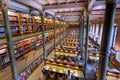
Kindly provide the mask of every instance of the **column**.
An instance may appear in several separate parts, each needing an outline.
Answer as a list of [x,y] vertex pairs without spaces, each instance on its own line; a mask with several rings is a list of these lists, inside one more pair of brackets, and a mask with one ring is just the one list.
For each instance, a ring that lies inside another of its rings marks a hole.
[[91,24],[91,37],[94,35],[92,34],[93,32],[93,24]]
[[62,20],[60,18],[60,45],[62,45]]
[[[99,26],[98,28],[99,24],[96,24],[96,28],[95,35],[96,40],[99,40],[98,39],[98,32]],[[98,42],[99,41],[97,41],[97,42]]]
[[42,31],[43,43],[43,58],[45,62],[46,60],[46,40],[44,27],[44,15],[42,13],[41,17],[41,21]]
[[115,43],[116,36],[118,27],[115,25],[113,31],[113,35],[111,47],[114,47]]
[[92,24],[90,26],[89,35],[91,38],[92,28]]
[[100,46],[101,44],[102,37],[103,29],[103,24],[100,24],[100,30],[99,41]]
[[83,33],[84,31],[83,32],[84,27],[83,22],[84,21],[83,16],[80,22],[79,33],[79,42],[81,53],[81,57],[83,61],[83,50],[84,44],[83,46],[84,42],[83,44],[83,39],[82,39],[84,35]]
[[84,54],[85,57],[84,62],[85,60],[84,65],[84,70],[85,78],[86,80],[87,74],[87,66],[88,54],[88,47],[89,35],[89,29],[90,25],[89,12],[87,12],[87,22],[86,29],[86,33],[85,46],[85,56]]
[[112,38],[112,30],[114,22],[115,15],[116,9],[116,7],[118,0],[107,0],[106,3],[105,17],[104,21],[105,19],[104,24],[102,38],[102,40],[100,52],[100,57],[99,62],[98,73],[97,80],[105,80],[106,76],[106,71],[108,64],[108,60],[110,52],[110,49],[111,45],[110,44],[112,41],[111,36]]
[[12,39],[12,35],[11,31],[10,26],[8,15],[8,5],[9,7],[8,3],[10,3],[5,1],[5,3],[1,2],[5,0],[1,0],[0,3],[1,7],[0,5],[2,13],[3,16],[4,26],[4,27],[6,38],[8,51],[10,60],[11,70],[12,74],[12,78],[15,80],[18,80],[18,73],[16,65],[16,61],[14,55],[14,48]]
[[53,26],[54,30],[54,49],[56,49],[56,19],[54,15],[54,18]]
[[96,24],[94,24],[94,32],[93,30],[94,34],[94,42],[96,39]]
[[95,27],[93,23],[92,35],[93,37],[92,38],[94,39],[94,33]]
[[84,20],[85,22],[84,17],[83,15],[82,27],[82,37],[81,41],[82,39],[81,45],[82,49],[81,53],[83,54],[82,56],[84,60],[84,51],[85,38],[85,30],[84,32],[85,28],[84,30],[85,26]]

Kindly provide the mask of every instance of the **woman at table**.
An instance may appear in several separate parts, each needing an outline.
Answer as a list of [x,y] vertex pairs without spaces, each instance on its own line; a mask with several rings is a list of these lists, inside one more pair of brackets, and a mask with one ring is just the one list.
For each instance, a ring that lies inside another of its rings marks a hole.
[[66,68],[67,78],[67,80],[71,80],[71,73],[69,68]]
[[80,63],[81,59],[81,57],[82,56],[78,55],[76,61],[76,63]]
[[48,70],[45,66],[42,71],[44,75],[47,75],[48,74]]

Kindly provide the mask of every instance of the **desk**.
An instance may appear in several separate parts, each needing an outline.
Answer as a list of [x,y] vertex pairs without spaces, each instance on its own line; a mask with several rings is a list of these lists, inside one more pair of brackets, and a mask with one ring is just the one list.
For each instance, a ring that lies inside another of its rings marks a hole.
[[119,79],[114,77],[108,76],[107,75],[107,80],[119,80]]
[[63,55],[67,56],[76,57],[77,55],[77,54],[64,52],[55,52],[56,55]]
[[78,47],[75,46],[69,46],[63,45],[64,48],[74,49]]
[[68,44],[72,44],[79,45],[79,42],[64,42]]
[[[66,74],[67,76],[66,67],[56,66],[56,65],[47,64],[45,66],[49,71],[53,71],[53,72],[62,73],[62,74]],[[84,78],[84,74],[83,74],[83,71],[80,70],[79,69],[72,69],[70,68],[70,72],[73,73],[72,75],[76,77],[79,77],[79,78]],[[74,72],[74,73],[73,72]]]
[[76,72],[72,74],[74,76],[80,78],[84,78],[84,76],[83,71],[71,69],[70,68],[71,72]]
[[[111,73],[107,71],[106,74],[106,76],[107,80],[119,80],[119,74],[117,74]],[[96,72],[96,76],[98,76],[98,69]]]
[[95,60],[99,60],[99,54],[95,53],[96,54],[90,53],[89,56],[89,58]]

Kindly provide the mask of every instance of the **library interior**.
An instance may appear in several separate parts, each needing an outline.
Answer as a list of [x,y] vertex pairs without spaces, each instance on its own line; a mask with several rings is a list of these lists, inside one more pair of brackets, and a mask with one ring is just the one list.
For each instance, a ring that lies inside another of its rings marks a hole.
[[0,58],[0,80],[120,80],[120,0],[0,0]]

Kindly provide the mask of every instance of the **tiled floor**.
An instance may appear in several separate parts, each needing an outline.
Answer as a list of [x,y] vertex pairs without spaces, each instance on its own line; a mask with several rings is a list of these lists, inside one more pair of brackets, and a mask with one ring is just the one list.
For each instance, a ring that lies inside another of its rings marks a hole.
[[94,68],[95,68],[93,64],[89,64],[88,62],[87,69],[87,80],[95,80],[95,72]]

